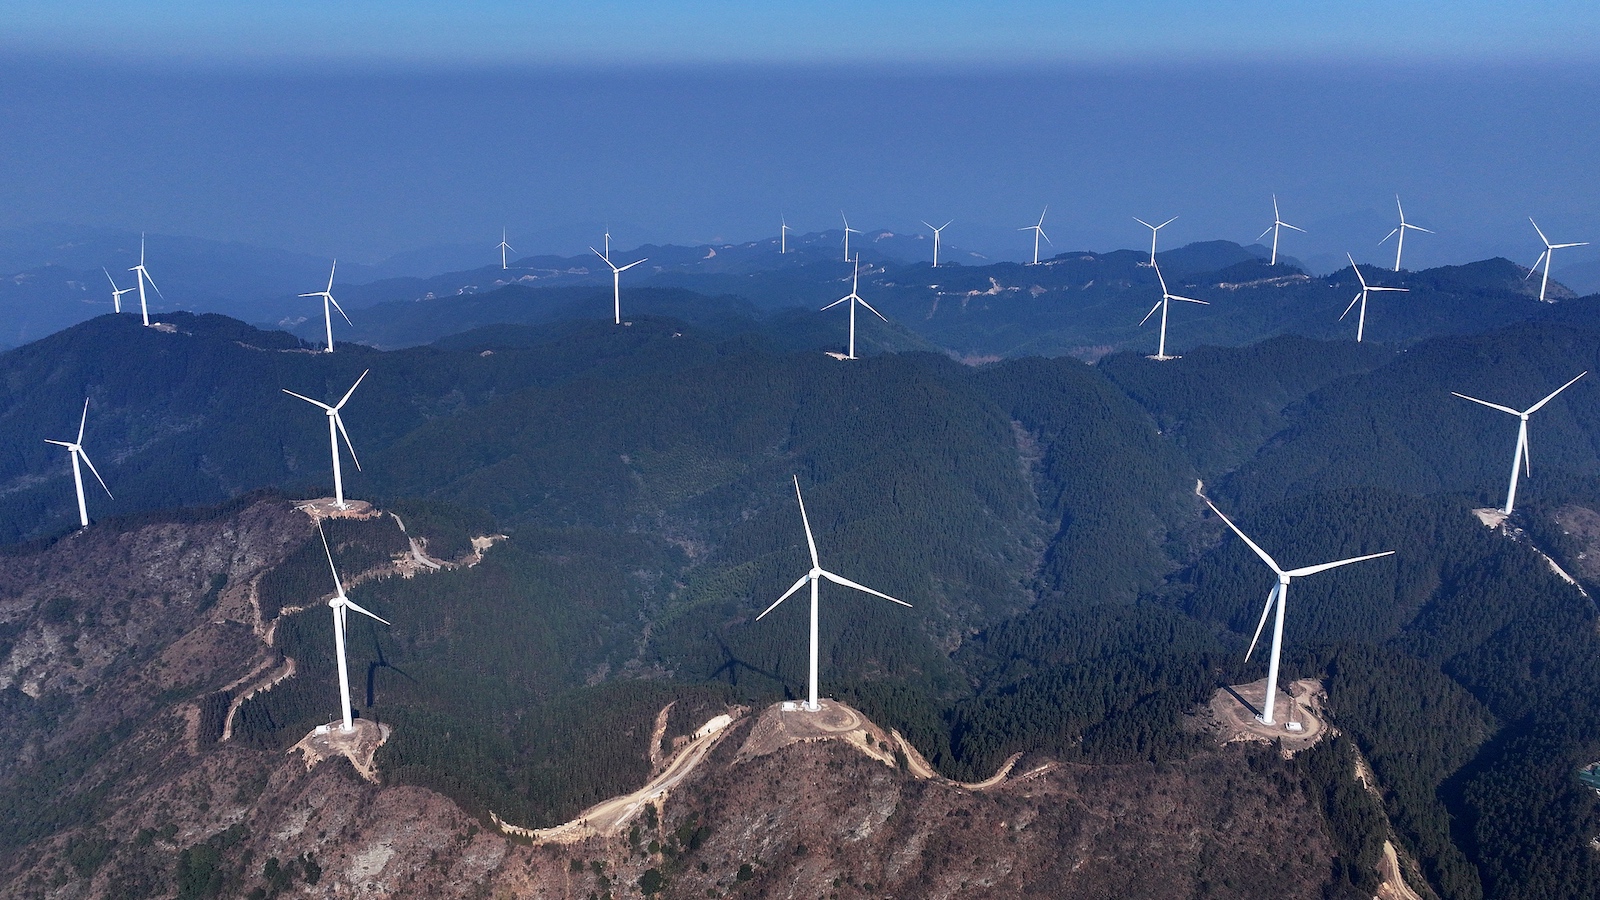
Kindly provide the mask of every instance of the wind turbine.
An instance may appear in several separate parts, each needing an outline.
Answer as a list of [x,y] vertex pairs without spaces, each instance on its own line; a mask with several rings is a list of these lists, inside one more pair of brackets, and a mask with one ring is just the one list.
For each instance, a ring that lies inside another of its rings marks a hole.
[[1033,264],[1038,265],[1039,249],[1039,241],[1042,236],[1046,243],[1051,243],[1048,237],[1044,233],[1042,229],[1042,223],[1048,208],[1047,205],[1042,212],[1039,220],[1036,225],[1023,227],[1018,229],[1020,231],[1034,231],[1034,241]]
[[1518,479],[1519,466],[1531,477],[1531,465],[1528,452],[1528,418],[1569,386],[1586,375],[1585,371],[1557,389],[1526,410],[1521,411],[1452,391],[1452,395],[1519,417],[1520,421],[1517,441],[1511,471],[1506,503],[1503,511],[1508,517],[1513,511]]
[[1287,590],[1293,578],[1306,576],[1350,564],[1394,554],[1393,550],[1284,571],[1259,545],[1247,536],[1213,505],[1210,500],[1201,495],[1202,500],[1277,574],[1278,581],[1269,594],[1254,636],[1245,656],[1247,662],[1252,653],[1275,602],[1277,606],[1270,658],[1264,707],[1258,719],[1263,725],[1274,725],[1274,708],[1279,667]]
[[853,360],[858,359],[854,353],[855,333],[855,307],[858,303],[871,311],[884,321],[888,321],[885,317],[858,295],[859,259],[857,255],[855,262],[855,270],[852,281],[852,291],[848,295],[825,306],[819,311],[825,311],[850,300],[850,311],[849,344],[846,359]]
[[784,593],[780,598],[757,617],[757,622],[809,582],[811,603],[810,612],[809,685],[808,700],[803,707],[809,711],[818,711],[818,580],[824,578],[837,584],[867,593],[909,608],[910,604],[850,580],[821,568],[815,543],[805,511],[797,476],[794,481],[813,567]]
[[1158,354],[1150,358],[1162,361],[1179,358],[1165,355],[1165,334],[1167,322],[1169,300],[1179,300],[1204,305],[1209,305],[1208,301],[1199,300],[1170,294],[1165,284],[1164,279],[1158,266],[1153,266],[1158,276],[1162,290],[1162,297],[1147,315],[1139,322],[1141,327],[1158,309],[1162,310]]
[[848,221],[841,209],[841,217],[844,223],[844,261],[851,261],[851,255],[849,249],[849,233],[855,233],[860,234],[860,231],[852,228],[848,225]]
[[124,294],[133,292],[136,288],[122,289],[118,288],[113,278],[109,275],[109,271],[102,267],[105,274],[113,289],[114,311],[120,314],[121,310],[120,305],[120,297]]
[[337,404],[331,406],[322,402],[286,389],[283,392],[312,404],[323,409],[328,417],[335,492],[335,506],[340,509],[347,508],[342,491],[342,478],[340,456],[338,449],[338,437],[342,435],[354,463],[360,472],[359,463],[340,416],[339,412],[370,370],[366,370],[357,380]]
[[1280,228],[1289,228],[1302,233],[1306,233],[1304,229],[1298,227],[1282,221],[1279,212],[1275,194],[1273,194],[1274,218],[1274,223],[1261,233],[1257,240],[1261,239],[1270,231],[1273,235],[1272,253],[1269,265],[1275,265],[1279,239]]
[[353,610],[386,625],[391,623],[351,601],[345,594],[342,582],[332,559],[330,547],[319,519],[318,530],[322,540],[336,587],[336,595],[327,602],[333,613],[333,619],[342,714],[341,732],[348,733],[353,730],[346,650],[347,610]]
[[789,228],[784,219],[780,217],[781,226],[780,231],[780,254],[786,254],[786,235]]
[[1168,225],[1178,217],[1175,216],[1158,225],[1152,225],[1137,217],[1133,217],[1137,222],[1152,230],[1152,241],[1150,258],[1148,266],[1153,267],[1156,265],[1156,250],[1157,232]]
[[513,250],[506,241],[506,233],[503,228],[502,239],[498,246],[502,254],[502,270],[508,269],[506,254],[508,250]]
[[1356,304],[1360,302],[1360,310],[1358,318],[1358,343],[1362,341],[1364,330],[1364,319],[1367,300],[1369,292],[1377,291],[1408,292],[1410,289],[1392,287],[1370,286],[1366,283],[1352,257],[1347,252],[1347,256],[1361,284],[1361,290],[1344,312],[1340,317],[1340,322]]
[[323,291],[306,293],[298,295],[303,298],[314,297],[322,297],[324,301],[325,324],[327,345],[325,352],[334,353],[334,344],[331,331],[331,316],[330,303],[333,309],[337,309],[346,320],[348,324],[352,324],[347,315],[337,303],[331,292],[337,262],[335,258],[330,269],[330,275],[327,288]]
[[136,283],[140,299],[143,322],[145,326],[150,326],[145,288],[146,283],[164,300],[163,296],[145,267],[145,235],[141,233],[141,247],[139,264],[128,271],[136,272]]
[[1530,217],[1530,222],[1534,226],[1545,246],[1545,250],[1525,277],[1525,281],[1539,267],[1541,260],[1544,264],[1544,269],[1539,298],[1541,302],[1545,302],[1551,259],[1554,250],[1587,245],[1590,242],[1579,242],[1552,244],[1537,225]]
[[[641,259],[632,263],[619,267],[610,261],[607,254],[603,254],[591,247],[591,251],[604,260],[613,271],[614,279],[614,324],[621,325],[620,312],[620,273],[647,260],[647,258]],[[609,234],[606,239],[609,240]]]
[[1401,268],[1401,257],[1405,231],[1409,229],[1431,234],[1436,232],[1406,222],[1400,199],[1396,194],[1397,209],[1399,210],[1400,224],[1380,241],[1380,245],[1392,236],[1398,236],[1396,259],[1394,271],[1399,272]]
[[69,442],[47,439],[45,442],[67,448],[71,457],[81,527],[88,528],[89,520],[87,514],[84,487],[81,475],[80,460],[89,467],[110,498],[114,498],[103,480],[87,455],[82,446],[89,400],[86,398],[77,438],[74,442]]
[[947,227],[953,220],[947,222],[942,226],[936,228],[925,220],[921,223],[933,231],[934,238],[933,259],[933,267],[937,269],[940,244],[940,235],[943,229]]

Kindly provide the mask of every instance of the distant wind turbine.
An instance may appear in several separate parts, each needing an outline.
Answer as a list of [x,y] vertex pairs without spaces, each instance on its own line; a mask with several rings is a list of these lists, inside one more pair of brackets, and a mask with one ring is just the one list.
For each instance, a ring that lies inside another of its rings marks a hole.
[[790,229],[785,220],[780,216],[781,227],[780,225],[780,254],[786,254],[786,232]]
[[933,267],[937,268],[938,264],[940,244],[940,236],[943,229],[947,227],[953,220],[947,222],[942,226],[936,228],[925,220],[922,223],[932,231],[934,236],[933,259]]
[[1397,236],[1397,250],[1394,271],[1399,272],[1401,268],[1401,260],[1405,231],[1408,229],[1430,234],[1436,233],[1428,229],[1408,223],[1405,219],[1403,209],[1400,202],[1400,198],[1396,195],[1397,208],[1400,218],[1400,224],[1380,241],[1380,245],[1390,237]]
[[844,223],[844,239],[843,243],[844,249],[844,261],[851,261],[851,256],[849,248],[849,234],[854,233],[861,234],[859,230],[854,229],[849,226],[848,221],[841,209],[841,217]]
[[1178,216],[1175,216],[1158,225],[1152,225],[1137,217],[1132,217],[1138,222],[1148,228],[1152,231],[1152,240],[1150,258],[1147,265],[1153,268],[1156,264],[1156,254],[1157,234],[1160,229],[1165,227],[1175,220]]
[[80,427],[76,441],[68,442],[47,439],[45,442],[67,448],[71,457],[74,480],[81,527],[87,528],[89,524],[86,507],[85,492],[81,475],[80,460],[89,467],[109,497],[114,498],[82,446],[89,400],[86,398],[83,412],[80,421]]
[[338,448],[338,438],[342,435],[354,463],[360,472],[360,465],[340,416],[340,411],[370,370],[366,370],[357,380],[336,405],[331,406],[315,399],[284,389],[283,392],[312,404],[324,410],[328,418],[335,493],[335,506],[341,510],[347,507],[342,490],[342,477],[340,455]]
[[1351,303],[1340,317],[1341,322],[1356,305],[1358,301],[1360,305],[1360,310],[1358,318],[1358,343],[1363,340],[1365,311],[1369,292],[1377,291],[1408,292],[1409,289],[1392,287],[1370,286],[1366,283],[1358,267],[1351,256],[1347,252],[1347,259],[1349,259],[1361,285],[1361,289]]
[[614,324],[621,325],[620,312],[620,273],[628,269],[640,264],[649,258],[644,258],[629,264],[619,267],[610,261],[607,254],[603,254],[591,247],[591,251],[604,260],[613,271],[614,279]]
[[1042,212],[1039,220],[1037,224],[1032,226],[1027,226],[1017,229],[1020,231],[1034,231],[1033,258],[1033,264],[1037,265],[1039,261],[1039,244],[1040,238],[1044,239],[1046,243],[1051,243],[1049,239],[1042,229],[1042,223],[1047,212],[1048,206],[1046,206]]
[[120,299],[123,294],[134,292],[135,288],[123,289],[118,288],[113,278],[109,275],[109,271],[102,267],[105,274],[113,289],[114,312],[120,314],[121,310],[120,303]]
[[327,603],[332,608],[342,716],[341,732],[348,733],[353,729],[346,648],[347,630],[347,611],[353,610],[385,625],[391,623],[356,604],[347,597],[331,555],[331,550],[319,519],[318,528],[336,587],[336,595]]
[[1160,334],[1158,354],[1150,358],[1163,361],[1179,358],[1174,356],[1166,356],[1165,351],[1165,335],[1167,323],[1169,301],[1177,300],[1204,305],[1209,305],[1208,301],[1199,300],[1170,294],[1165,283],[1164,278],[1158,266],[1153,266],[1158,276],[1162,291],[1162,297],[1140,323],[1141,327],[1159,308],[1161,312]]
[[1453,395],[1518,417],[1520,422],[1505,506],[1502,511],[1508,516],[1513,512],[1519,473],[1519,468],[1531,477],[1531,467],[1528,450],[1528,418],[1569,386],[1586,375],[1585,371],[1557,389],[1526,410],[1521,411],[1452,391]]
[[510,247],[506,240],[506,233],[503,228],[502,239],[498,246],[502,254],[502,270],[508,269],[507,260],[507,251],[515,249]]
[[1298,227],[1282,221],[1275,194],[1272,196],[1274,211],[1274,223],[1261,233],[1257,240],[1264,238],[1269,231],[1273,236],[1272,253],[1269,265],[1276,265],[1276,259],[1278,247],[1280,228],[1288,228],[1305,234],[1304,229]]
[[1590,242],[1579,242],[1552,244],[1530,216],[1530,220],[1545,246],[1544,251],[1525,277],[1530,277],[1534,270],[1538,269],[1540,262],[1544,263],[1544,268],[1539,298],[1541,302],[1545,302],[1552,254],[1554,249],[1562,249],[1587,245]]
[[333,297],[331,291],[337,262],[335,258],[332,263],[327,287],[324,291],[305,293],[298,295],[303,298],[316,297],[323,297],[327,347],[324,351],[330,353],[334,352],[334,343],[331,331],[331,315],[330,304],[333,309],[337,309],[349,324],[353,325],[346,314]]
[[1287,592],[1292,579],[1359,562],[1391,555],[1396,551],[1387,551],[1285,571],[1258,545],[1247,536],[1213,505],[1210,500],[1200,495],[1215,514],[1257,554],[1277,575],[1278,582],[1269,594],[1254,636],[1244,658],[1247,662],[1259,639],[1267,618],[1275,603],[1277,607],[1271,649],[1264,706],[1258,720],[1266,726],[1274,725],[1274,713]]
[[852,291],[846,296],[823,307],[821,311],[825,311],[845,302],[850,301],[849,338],[848,351],[846,359],[853,360],[858,359],[854,353],[855,337],[855,306],[859,304],[865,307],[884,321],[888,321],[885,317],[858,295],[859,259],[857,255],[855,262],[855,270],[852,281]]
[[145,288],[146,283],[164,300],[163,296],[145,267],[145,235],[141,233],[141,247],[139,264],[128,271],[136,272],[136,282],[140,300],[143,323],[146,327],[150,325]]
[[774,603],[757,617],[757,622],[809,582],[811,603],[810,610],[809,682],[808,699],[803,708],[815,712],[818,708],[818,588],[819,580],[824,578],[837,584],[858,590],[909,608],[910,604],[850,580],[821,568],[815,541],[811,531],[796,476],[794,481],[812,564],[810,571],[803,576]]

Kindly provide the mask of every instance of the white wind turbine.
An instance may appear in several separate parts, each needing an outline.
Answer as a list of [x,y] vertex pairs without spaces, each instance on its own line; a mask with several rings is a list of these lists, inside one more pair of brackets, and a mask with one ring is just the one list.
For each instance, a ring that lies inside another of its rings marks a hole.
[[781,226],[780,229],[780,254],[786,254],[786,236],[787,232],[790,228],[782,217],[780,217]]
[[357,380],[336,405],[331,406],[315,399],[284,389],[283,392],[312,404],[324,410],[328,418],[335,493],[335,506],[340,509],[346,509],[342,487],[342,477],[340,455],[338,448],[338,437],[342,435],[354,463],[360,472],[360,466],[339,412],[368,373],[367,369]]
[[145,288],[146,283],[164,300],[163,296],[145,267],[145,235],[141,233],[141,247],[139,264],[128,271],[136,272],[136,283],[140,300],[143,323],[146,327],[150,325]]
[[1041,236],[1047,243],[1051,243],[1049,239],[1042,229],[1042,223],[1045,217],[1048,207],[1047,205],[1042,212],[1039,220],[1037,224],[1032,226],[1027,226],[1017,229],[1020,231],[1034,231],[1033,264],[1037,265],[1039,260],[1039,243]]
[[353,325],[347,315],[332,296],[331,291],[337,262],[335,258],[332,264],[327,288],[322,291],[299,294],[301,298],[320,297],[324,299],[324,310],[327,346],[325,352],[334,353],[334,344],[331,331],[331,316],[330,303],[333,309],[337,309],[349,324]]
[[[644,258],[629,264],[619,267],[610,261],[607,254],[603,254],[591,247],[591,251],[604,260],[613,271],[614,281],[614,324],[621,325],[620,312],[620,273],[628,269],[640,264],[649,258]],[[607,234],[607,245],[609,241],[609,234]]]
[[1369,292],[1377,291],[1408,292],[1410,289],[1392,287],[1370,286],[1366,283],[1358,267],[1351,256],[1347,252],[1347,259],[1349,259],[1361,285],[1361,289],[1351,303],[1340,317],[1340,322],[1359,301],[1360,309],[1358,320],[1358,343],[1362,342],[1364,330],[1364,317]]
[[358,605],[347,597],[331,555],[331,550],[319,519],[318,530],[322,540],[336,587],[336,595],[327,602],[333,613],[333,619],[342,714],[341,731],[346,734],[353,730],[346,649],[347,611],[353,610],[386,625],[391,623]]
[[848,352],[845,358],[851,360],[858,359],[854,353],[855,337],[855,306],[859,304],[865,307],[884,321],[888,321],[885,317],[858,295],[859,260],[858,255],[855,261],[855,270],[852,281],[852,291],[848,295],[825,306],[819,311],[825,311],[845,302],[850,301],[849,338]]
[[1272,198],[1274,210],[1274,223],[1265,230],[1258,237],[1258,241],[1271,231],[1273,235],[1272,253],[1269,265],[1276,265],[1276,257],[1278,248],[1280,228],[1288,228],[1305,234],[1305,230],[1282,221],[1279,211],[1275,193]]
[[1138,222],[1148,228],[1152,231],[1152,241],[1150,259],[1147,265],[1153,268],[1156,264],[1156,252],[1157,234],[1160,229],[1165,227],[1178,217],[1175,216],[1158,225],[1152,225],[1137,217],[1132,217]]
[[933,267],[937,269],[939,256],[940,242],[940,237],[942,230],[952,223],[953,220],[947,222],[942,226],[936,228],[925,220],[921,223],[932,230],[934,236],[933,259]]
[[506,233],[503,228],[502,236],[502,240],[497,247],[502,252],[502,270],[508,269],[506,252],[515,249],[510,247],[506,240]]
[[45,442],[67,448],[71,457],[81,527],[88,528],[89,520],[87,514],[84,487],[81,475],[80,460],[89,467],[109,497],[114,498],[103,480],[87,455],[82,446],[89,400],[86,398],[77,439],[71,442],[46,439]]
[[848,225],[848,221],[841,209],[841,217],[844,223],[844,239],[843,243],[844,249],[844,261],[851,261],[851,256],[849,248],[849,235],[852,233],[860,234],[860,231],[852,228]]
[[910,604],[850,580],[821,568],[815,542],[809,524],[796,475],[794,482],[813,567],[784,593],[780,598],[757,617],[757,622],[809,582],[811,603],[810,610],[809,682],[808,699],[803,708],[815,712],[818,708],[818,588],[819,580],[824,578],[837,584],[864,592],[909,608]]
[[1263,725],[1274,725],[1274,713],[1287,592],[1292,579],[1355,563],[1394,554],[1393,550],[1284,571],[1260,546],[1248,537],[1212,504],[1210,500],[1201,495],[1206,504],[1277,574],[1278,582],[1270,592],[1256,631],[1245,657],[1246,662],[1252,653],[1275,602],[1277,607],[1268,671],[1266,693],[1263,709],[1258,719]]
[[1409,223],[1405,220],[1403,209],[1400,202],[1400,198],[1396,195],[1397,208],[1400,218],[1400,224],[1380,241],[1380,245],[1390,237],[1398,235],[1396,259],[1394,271],[1399,272],[1401,268],[1401,257],[1405,231],[1409,229],[1431,234],[1436,232]]
[[1530,216],[1530,220],[1545,246],[1545,250],[1529,271],[1525,279],[1531,275],[1543,261],[1544,269],[1539,298],[1541,302],[1545,301],[1552,255],[1554,249],[1561,249],[1588,245],[1589,242],[1576,242],[1556,244],[1552,244]]
[[1208,301],[1199,300],[1170,294],[1158,266],[1153,266],[1158,276],[1162,291],[1162,297],[1140,323],[1141,327],[1160,308],[1161,314],[1160,335],[1158,349],[1158,354],[1150,358],[1162,361],[1179,358],[1174,356],[1165,355],[1165,335],[1167,323],[1169,301],[1177,300],[1204,305],[1209,305]]
[[1504,512],[1508,517],[1513,512],[1520,467],[1531,477],[1531,465],[1528,452],[1528,418],[1569,386],[1588,373],[1585,371],[1557,389],[1526,410],[1521,411],[1452,391],[1453,395],[1518,417],[1520,421]]
[[123,289],[118,288],[113,278],[109,275],[109,271],[102,267],[105,274],[113,289],[114,312],[121,313],[120,303],[120,299],[123,294],[134,292],[135,288]]

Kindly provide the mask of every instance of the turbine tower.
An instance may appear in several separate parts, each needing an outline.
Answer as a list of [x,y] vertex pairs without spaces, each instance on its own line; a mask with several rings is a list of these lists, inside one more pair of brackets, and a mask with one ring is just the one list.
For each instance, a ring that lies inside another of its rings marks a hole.
[[794,481],[812,563],[810,571],[791,586],[780,598],[757,617],[757,622],[809,582],[810,586],[810,635],[808,682],[808,701],[803,705],[807,711],[819,710],[818,697],[818,580],[824,578],[837,584],[858,590],[909,608],[910,604],[850,580],[821,568],[815,542],[809,524],[796,475]]
[[933,260],[933,267],[937,269],[939,256],[940,242],[940,235],[943,229],[947,227],[953,220],[947,222],[942,226],[936,228],[925,220],[921,223],[932,230],[934,237]]
[[1158,266],[1153,266],[1158,276],[1162,291],[1162,297],[1140,323],[1141,327],[1160,308],[1161,314],[1160,335],[1158,347],[1158,354],[1149,358],[1162,361],[1179,358],[1175,356],[1165,355],[1165,337],[1167,322],[1169,301],[1177,300],[1204,305],[1209,305],[1208,301],[1199,300],[1170,294],[1165,284],[1164,279]]
[[142,319],[145,326],[150,326],[145,288],[146,283],[164,300],[163,296],[145,267],[145,235],[141,233],[141,247],[139,264],[128,271],[136,272],[136,283],[140,299]]
[[852,228],[848,225],[848,221],[841,209],[841,217],[844,223],[844,239],[843,243],[844,249],[844,261],[849,261],[852,259],[849,248],[849,235],[852,233],[860,234],[860,231]]
[[306,293],[298,295],[303,298],[316,297],[322,297],[324,302],[324,310],[327,346],[325,352],[334,353],[334,344],[331,331],[331,316],[330,303],[333,309],[337,309],[346,320],[348,324],[353,324],[334,298],[331,292],[337,262],[335,258],[332,264],[327,288],[323,291]]
[[120,314],[121,310],[120,303],[120,299],[123,294],[134,292],[135,288],[123,289],[118,288],[113,278],[109,275],[109,271],[102,267],[105,274],[113,289],[114,312]]
[[780,217],[781,226],[780,229],[780,254],[786,254],[786,234],[789,229],[784,218]]
[[1425,233],[1432,234],[1436,232],[1409,223],[1405,220],[1403,209],[1400,202],[1400,198],[1396,194],[1396,201],[1401,223],[1378,243],[1382,244],[1390,237],[1398,235],[1396,259],[1394,271],[1399,272],[1401,268],[1401,256],[1403,249],[1404,234],[1407,229],[1415,230]]
[[1530,220],[1545,246],[1544,251],[1525,277],[1530,277],[1534,270],[1538,269],[1542,260],[1544,268],[1539,298],[1541,302],[1545,302],[1552,254],[1554,249],[1561,249],[1588,245],[1589,242],[1579,242],[1552,244],[1530,216]]
[[387,626],[391,623],[356,604],[345,595],[343,585],[331,556],[331,550],[319,519],[318,530],[322,540],[336,587],[336,595],[327,602],[332,609],[342,715],[341,732],[347,734],[353,730],[346,649],[347,611],[353,610]]
[[506,232],[503,228],[502,239],[498,246],[502,254],[502,270],[508,269],[506,252],[513,249],[506,241]]
[[1275,194],[1273,193],[1274,223],[1265,230],[1258,237],[1258,241],[1269,232],[1273,234],[1272,253],[1269,265],[1276,265],[1276,259],[1278,247],[1280,228],[1288,228],[1305,234],[1304,229],[1292,225],[1281,220]]
[[1358,267],[1351,256],[1347,252],[1347,259],[1349,259],[1361,285],[1361,290],[1340,317],[1341,322],[1356,304],[1360,302],[1360,310],[1358,318],[1358,343],[1362,342],[1364,330],[1364,321],[1366,305],[1369,292],[1377,291],[1408,292],[1410,289],[1392,287],[1370,286],[1366,283]]
[[312,404],[324,410],[328,418],[335,493],[335,506],[341,510],[347,508],[342,490],[342,477],[338,438],[342,435],[354,463],[360,472],[360,465],[340,416],[340,411],[370,370],[366,370],[357,380],[336,405],[331,406],[322,402],[283,388],[283,392]]
[[846,359],[853,360],[858,359],[854,353],[855,337],[855,308],[857,304],[864,306],[884,321],[889,320],[858,296],[859,259],[857,255],[852,282],[852,291],[848,295],[825,306],[819,311],[825,311],[847,301],[850,301],[849,338],[848,351]]
[[1152,225],[1137,217],[1132,217],[1138,222],[1148,228],[1152,231],[1152,240],[1150,258],[1147,265],[1153,268],[1156,264],[1156,252],[1157,234],[1160,229],[1165,227],[1178,217],[1175,216],[1158,225]]
[[1520,422],[1505,506],[1502,511],[1508,516],[1513,512],[1520,467],[1531,477],[1531,465],[1528,452],[1528,418],[1569,386],[1586,375],[1585,371],[1557,389],[1526,410],[1521,411],[1452,391],[1453,395],[1518,417]]
[[1039,241],[1042,236],[1046,243],[1051,243],[1049,239],[1042,229],[1042,225],[1048,206],[1046,206],[1042,212],[1039,220],[1037,224],[1032,226],[1027,226],[1017,229],[1020,231],[1034,231],[1033,264],[1037,265],[1039,261]]
[[1269,594],[1254,636],[1245,656],[1247,662],[1258,641],[1269,614],[1276,602],[1276,611],[1264,706],[1258,721],[1267,726],[1274,726],[1274,713],[1287,592],[1292,579],[1355,563],[1394,554],[1393,550],[1284,571],[1260,546],[1248,537],[1212,504],[1210,500],[1201,495],[1207,506],[1266,563],[1277,576],[1278,581]]
[[71,457],[74,480],[81,527],[86,528],[90,524],[86,509],[85,492],[81,475],[80,460],[89,467],[110,498],[114,499],[105,483],[82,447],[87,411],[89,400],[86,398],[77,439],[71,442],[46,439],[46,443],[66,447]]
[[[629,264],[619,267],[610,261],[607,254],[603,254],[591,247],[591,251],[604,260],[613,271],[614,281],[614,324],[620,325],[620,273],[641,263],[649,258],[644,258]],[[606,240],[609,241],[609,233]]]

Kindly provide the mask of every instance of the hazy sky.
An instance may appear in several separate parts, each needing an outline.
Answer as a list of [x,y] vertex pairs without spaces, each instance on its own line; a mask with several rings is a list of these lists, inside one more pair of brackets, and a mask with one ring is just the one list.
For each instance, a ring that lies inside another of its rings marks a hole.
[[1252,239],[1271,221],[1271,193],[1279,194],[1285,219],[1313,233],[1286,241],[1285,252],[1333,263],[1346,250],[1378,262],[1398,191],[1412,220],[1441,232],[1407,239],[1407,262],[1419,266],[1502,253],[1529,264],[1539,251],[1529,214],[1558,240],[1600,239],[1600,193],[1595,176],[1600,128],[1600,4],[1143,2],[1113,3],[721,3],[714,4],[540,3],[79,3],[12,7],[0,46],[0,227],[54,221],[207,236],[367,260],[427,244],[497,242],[502,225],[519,251],[581,251],[607,223],[621,245],[775,236],[780,214],[802,231],[836,227],[841,207],[857,227],[920,230],[919,219],[956,219],[948,243],[1017,258],[1030,246],[1016,231],[1050,204],[1046,227],[1056,250],[1147,246],[1148,236],[1130,217],[1180,216],[1162,240]]

